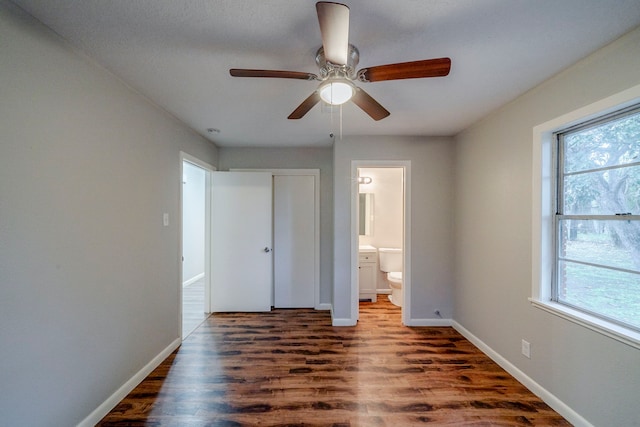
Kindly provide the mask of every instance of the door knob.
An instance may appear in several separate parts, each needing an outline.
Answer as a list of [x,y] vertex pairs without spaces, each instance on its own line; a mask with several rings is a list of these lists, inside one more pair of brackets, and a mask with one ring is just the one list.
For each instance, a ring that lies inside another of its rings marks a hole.
[[271,249],[269,247],[265,247],[264,250],[265,253],[267,253],[271,251]]

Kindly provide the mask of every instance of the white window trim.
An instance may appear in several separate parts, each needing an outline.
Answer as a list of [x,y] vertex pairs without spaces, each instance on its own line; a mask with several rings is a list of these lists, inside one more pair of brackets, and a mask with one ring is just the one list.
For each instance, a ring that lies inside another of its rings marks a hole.
[[552,301],[551,296],[551,272],[554,261],[553,252],[554,180],[553,175],[553,133],[561,130],[635,104],[640,102],[640,84],[629,89],[534,127],[533,131],[532,172],[533,170],[532,192],[532,295],[529,299],[533,306],[631,346],[640,349],[640,333]]

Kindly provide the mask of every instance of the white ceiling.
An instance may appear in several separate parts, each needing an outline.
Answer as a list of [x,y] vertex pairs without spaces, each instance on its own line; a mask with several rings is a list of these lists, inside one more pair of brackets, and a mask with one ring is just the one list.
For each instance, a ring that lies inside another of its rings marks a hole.
[[[250,68],[318,72],[313,58],[321,43],[314,0],[12,0],[141,93],[199,133],[221,146],[330,146],[329,133],[340,133],[340,113],[331,114],[318,104],[300,121],[286,118],[317,86],[318,82],[286,79],[232,78],[228,68]],[[350,42],[360,49],[360,65],[356,68],[448,56],[453,60],[449,77],[358,83],[392,114],[377,123],[351,103],[342,108],[342,135],[454,135],[499,106],[507,102],[640,24],[640,0],[345,0],[350,9]],[[207,133],[207,128],[219,128],[219,133]]]

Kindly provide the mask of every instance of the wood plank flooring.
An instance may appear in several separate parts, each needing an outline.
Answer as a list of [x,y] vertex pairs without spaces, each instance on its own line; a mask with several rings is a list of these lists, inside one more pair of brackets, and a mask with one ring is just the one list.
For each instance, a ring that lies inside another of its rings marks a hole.
[[438,426],[566,426],[571,425],[488,358],[452,328],[411,328],[400,325],[400,311],[383,296],[375,303],[361,303],[360,321],[357,327],[331,327],[329,313],[307,309],[281,309],[266,313],[232,313],[212,315],[168,358],[102,420],[100,426],[410,426],[428,424]]

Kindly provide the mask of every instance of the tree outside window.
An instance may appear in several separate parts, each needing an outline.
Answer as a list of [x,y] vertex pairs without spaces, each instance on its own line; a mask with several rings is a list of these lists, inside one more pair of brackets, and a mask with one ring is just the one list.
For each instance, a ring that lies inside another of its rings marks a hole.
[[640,107],[636,107],[558,133],[558,163],[556,232],[557,252],[553,299],[558,302],[630,327],[640,330]]

